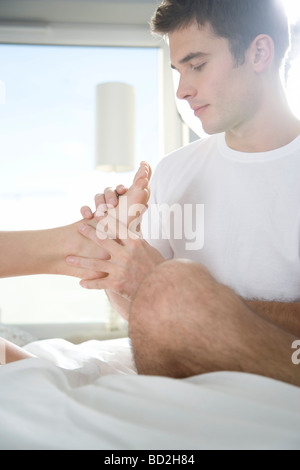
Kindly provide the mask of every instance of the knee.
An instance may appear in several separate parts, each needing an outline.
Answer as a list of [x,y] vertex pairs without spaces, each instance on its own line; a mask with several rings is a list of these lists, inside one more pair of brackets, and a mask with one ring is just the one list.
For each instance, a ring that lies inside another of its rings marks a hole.
[[186,260],[172,260],[159,265],[145,280],[140,287],[131,308],[129,319],[130,337],[147,337],[160,342],[165,339],[167,343],[173,335],[177,335],[179,330],[189,328],[191,324],[199,323],[204,327],[207,322],[214,321],[209,313],[212,309],[219,291],[219,286],[206,269],[199,264]]
[[156,269],[147,277],[141,285],[134,300],[131,313],[134,318],[136,312],[141,320],[142,312],[152,311],[151,317],[157,319],[157,316],[163,315],[169,304],[186,295],[190,299],[196,295],[203,299],[207,300],[212,297],[217,289],[217,284],[206,268],[200,264],[187,260],[171,260],[158,265]]
[[129,318],[129,332],[136,364],[139,373],[150,373],[180,377],[191,374],[190,364],[184,358],[190,350],[191,343],[198,344],[199,337],[194,338],[196,333],[203,337],[203,330],[210,331],[205,323],[213,321],[209,311],[217,290],[217,284],[206,269],[201,265],[185,260],[167,261],[157,267],[142,284],[133,303]]

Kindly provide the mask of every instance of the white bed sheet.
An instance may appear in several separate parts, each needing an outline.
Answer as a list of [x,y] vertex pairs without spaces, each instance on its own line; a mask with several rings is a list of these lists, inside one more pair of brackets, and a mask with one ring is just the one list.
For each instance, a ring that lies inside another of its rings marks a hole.
[[85,449],[130,450],[274,449],[300,450],[300,388],[255,375],[227,372],[213,373],[182,380],[159,377],[140,376],[136,374],[128,339],[99,342],[91,341],[77,346],[62,340],[50,340],[33,343],[26,348],[40,357],[0,367],[0,449]]

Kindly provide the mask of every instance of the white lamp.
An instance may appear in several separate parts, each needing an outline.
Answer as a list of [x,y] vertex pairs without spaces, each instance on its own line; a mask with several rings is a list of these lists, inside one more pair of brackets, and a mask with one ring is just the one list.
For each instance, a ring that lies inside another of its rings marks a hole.
[[124,171],[133,171],[135,164],[135,92],[134,87],[124,83],[111,82],[98,85],[96,91],[96,169],[103,171],[121,172]]

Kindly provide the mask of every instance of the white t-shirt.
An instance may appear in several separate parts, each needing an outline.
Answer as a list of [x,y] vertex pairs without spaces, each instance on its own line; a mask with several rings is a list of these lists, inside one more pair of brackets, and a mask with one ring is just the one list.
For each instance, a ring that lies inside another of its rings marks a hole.
[[230,287],[243,297],[249,299],[288,301],[300,301],[300,136],[288,145],[274,151],[259,153],[244,153],[232,150],[227,146],[224,134],[220,134],[193,143],[164,158],[158,166],[153,178],[151,187],[152,191],[149,207],[149,220],[144,221],[144,237],[168,259],[177,258],[191,259],[207,267],[217,281]]

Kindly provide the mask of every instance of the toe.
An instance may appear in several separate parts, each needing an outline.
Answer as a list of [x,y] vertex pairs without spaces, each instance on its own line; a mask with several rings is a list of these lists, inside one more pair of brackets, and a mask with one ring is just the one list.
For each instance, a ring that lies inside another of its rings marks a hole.
[[150,165],[146,162],[141,162],[139,169],[136,174],[134,180],[134,185],[139,179],[143,178],[141,179],[145,178],[149,180],[148,182],[150,181],[151,175],[152,173]]

